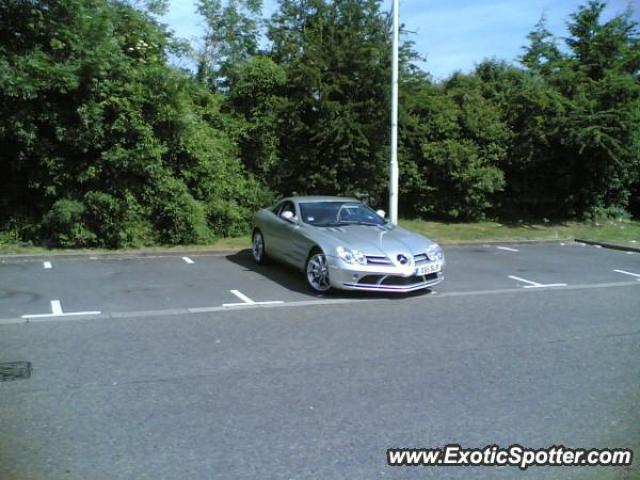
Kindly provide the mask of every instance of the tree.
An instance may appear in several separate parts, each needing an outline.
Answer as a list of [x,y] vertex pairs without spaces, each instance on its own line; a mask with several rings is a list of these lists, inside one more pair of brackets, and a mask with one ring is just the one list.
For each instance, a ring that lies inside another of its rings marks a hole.
[[259,42],[260,17],[262,8],[262,0],[198,0],[197,11],[205,18],[206,30],[204,38],[204,47],[199,56],[197,77],[213,88],[221,87],[224,89],[229,76],[233,70],[234,66],[257,53]]
[[606,6],[604,2],[592,0],[572,14],[568,27],[571,36],[565,40],[571,53],[553,63],[553,69],[543,69],[538,72],[562,97],[562,124],[553,122],[560,137],[552,149],[561,164],[553,165],[551,171],[571,172],[562,176],[567,179],[561,191],[566,214],[582,216],[609,210],[617,211],[628,205],[633,183],[638,181],[640,166],[638,137],[640,104],[640,84],[638,80],[640,65],[640,40],[636,23],[632,21],[629,11],[603,23],[600,18]]
[[572,15],[568,26],[571,36],[566,42],[574,54],[566,64],[565,76],[553,81],[572,102],[572,111],[569,119],[567,136],[574,149],[575,174],[572,189],[578,213],[589,213],[600,209],[623,208],[629,203],[630,185],[638,180],[640,173],[640,145],[637,133],[640,128],[640,84],[638,77],[640,70],[640,40],[637,23],[631,20],[629,12],[619,15],[604,23],[600,20],[605,3],[597,1],[592,1]]
[[571,15],[571,21],[567,24],[571,36],[565,40],[568,46],[572,51],[574,58],[572,66],[592,80],[599,80],[603,79],[607,71],[611,71],[635,75],[636,79],[640,69],[640,39],[638,35],[638,24],[632,20],[630,10],[613,18],[605,23],[601,23],[601,17],[607,3],[599,0],[591,0]]
[[498,212],[507,217],[536,219],[544,217],[563,218],[573,207],[570,198],[573,167],[566,161],[571,153],[565,142],[567,118],[570,102],[537,73],[529,72],[503,62],[486,61],[478,65],[475,72],[482,85],[483,96],[498,108],[503,122],[510,130],[509,140],[505,145],[507,152],[500,166],[505,176],[505,189],[498,197]]
[[230,87],[226,102],[227,108],[241,117],[239,141],[241,158],[244,164],[255,176],[266,184],[271,183],[279,167],[281,160],[279,156],[280,140],[278,134],[283,131],[282,125],[287,103],[283,95],[287,79],[285,70],[266,56],[256,55],[237,65],[230,79]]
[[273,44],[271,55],[275,62],[283,67],[287,76],[286,97],[280,134],[279,156],[282,160],[273,185],[283,193],[295,192],[336,193],[368,193],[375,201],[381,198],[386,185],[385,175],[388,121],[389,46],[389,22],[386,14],[381,13],[379,0],[316,0],[304,1],[284,0],[270,22],[269,37]]
[[494,211],[495,196],[504,186],[504,178],[500,166],[505,158],[509,130],[500,118],[500,111],[483,97],[480,83],[476,77],[456,74],[443,85],[416,84],[402,96],[404,106],[401,117],[402,147],[400,151],[402,196],[404,211],[442,218],[464,220],[483,218]]
[[214,235],[238,233],[245,229],[251,212],[261,200],[262,190],[237,160],[237,146],[231,119],[221,113],[221,100],[187,75],[168,66],[166,58],[173,39],[148,14],[121,2],[103,0],[33,1],[14,1],[0,3],[0,30],[0,148],[3,152],[3,175],[0,179],[0,223],[17,225],[21,239],[47,239],[58,245],[75,246],[95,245],[113,247],[157,242],[170,243],[204,242]]
[[520,59],[521,63],[531,70],[536,71],[544,75],[551,73],[553,69],[562,58],[562,55],[558,47],[554,37],[547,28],[547,19],[545,15],[542,15],[534,30],[526,36],[529,41],[529,45],[523,48],[526,52]]

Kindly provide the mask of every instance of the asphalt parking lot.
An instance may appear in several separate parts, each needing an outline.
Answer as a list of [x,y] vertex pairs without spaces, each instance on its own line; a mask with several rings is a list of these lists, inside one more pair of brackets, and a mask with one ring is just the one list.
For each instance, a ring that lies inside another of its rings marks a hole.
[[[253,263],[249,250],[232,255],[210,255],[126,257],[80,257],[40,260],[4,258],[0,264],[0,322],[61,320],[70,317],[113,317],[186,313],[200,313],[217,309],[295,305],[303,302],[324,303],[379,300],[381,296],[361,293],[339,292],[321,296],[309,291],[300,272],[275,265],[260,267]],[[448,295],[511,289],[596,287],[611,284],[631,284],[640,279],[640,254],[615,251],[574,243],[554,243],[515,245],[488,245],[449,247],[447,253],[446,281],[434,289],[435,293]],[[51,302],[58,302],[64,316],[56,315]],[[406,299],[407,295],[388,294],[385,299]],[[414,298],[421,298],[434,292],[427,291],[408,296]]]
[[[451,442],[476,447],[518,443],[528,446],[619,447],[640,448],[640,255],[573,243],[554,243],[446,247],[446,281],[433,290],[404,296],[340,292],[321,296],[309,292],[300,273],[275,265],[256,267],[249,254],[129,257],[5,258],[0,262],[0,362],[32,361],[32,378],[0,383],[0,479],[230,478],[444,478],[438,468],[387,467],[386,448],[440,446]],[[633,467],[537,467],[524,472],[511,468],[447,468],[447,478],[639,478],[637,459]]]

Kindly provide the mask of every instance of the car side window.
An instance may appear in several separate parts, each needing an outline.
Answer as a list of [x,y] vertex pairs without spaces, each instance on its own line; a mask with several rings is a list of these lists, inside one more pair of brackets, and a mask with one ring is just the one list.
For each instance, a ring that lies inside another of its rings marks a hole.
[[274,214],[278,216],[279,217],[281,216],[283,212],[288,211],[292,212],[295,218],[296,215],[294,203],[290,201],[284,201],[279,204],[272,210]]
[[283,214],[284,212],[289,211],[294,215],[295,218],[296,214],[295,209],[293,202],[289,201],[283,203],[282,207],[278,213],[279,216]]
[[272,210],[272,211],[275,215],[279,216],[280,212],[286,202],[279,202]]

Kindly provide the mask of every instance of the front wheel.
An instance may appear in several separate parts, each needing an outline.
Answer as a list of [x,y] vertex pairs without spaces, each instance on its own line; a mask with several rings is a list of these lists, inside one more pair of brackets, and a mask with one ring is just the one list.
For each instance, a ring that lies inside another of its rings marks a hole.
[[267,263],[267,258],[265,250],[265,245],[264,238],[260,230],[256,229],[253,234],[252,241],[252,252],[255,262],[260,265]]
[[329,273],[327,260],[325,255],[319,251],[314,251],[308,258],[306,266],[306,273],[308,284],[315,292],[322,293],[329,291],[332,288],[329,280]]

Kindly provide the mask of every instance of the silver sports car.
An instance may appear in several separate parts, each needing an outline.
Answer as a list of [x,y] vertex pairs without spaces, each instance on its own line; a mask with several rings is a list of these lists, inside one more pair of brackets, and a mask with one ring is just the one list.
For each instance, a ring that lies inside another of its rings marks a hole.
[[262,209],[255,215],[252,242],[252,250],[255,261],[260,264],[271,258],[293,266],[304,271],[309,285],[315,292],[325,292],[332,288],[354,290],[407,292],[434,286],[443,280],[444,255],[438,244],[423,236],[385,222],[383,211],[374,211],[356,199],[336,197],[300,197],[285,198],[270,208]]

